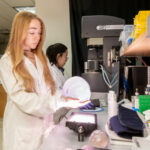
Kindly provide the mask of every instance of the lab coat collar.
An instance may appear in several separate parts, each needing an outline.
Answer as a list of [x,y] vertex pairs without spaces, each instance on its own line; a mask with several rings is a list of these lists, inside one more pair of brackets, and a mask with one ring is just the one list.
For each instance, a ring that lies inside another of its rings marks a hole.
[[35,82],[36,90],[38,94],[43,94],[41,95],[45,94],[50,91],[50,88],[46,85],[43,73],[43,67],[39,59],[36,55],[37,54],[34,54],[36,63],[36,67],[25,55],[24,57],[24,61],[27,68],[32,77],[34,78]]

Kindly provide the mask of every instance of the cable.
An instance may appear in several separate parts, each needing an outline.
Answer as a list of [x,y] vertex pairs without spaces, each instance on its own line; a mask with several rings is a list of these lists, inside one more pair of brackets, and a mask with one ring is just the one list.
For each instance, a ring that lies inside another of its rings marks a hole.
[[118,76],[118,73],[116,73],[113,78],[111,82],[111,84],[114,84],[112,83],[117,81],[114,81]]
[[104,68],[101,64],[100,66],[101,68],[100,69],[102,70],[102,74],[104,81],[107,85],[110,89],[111,88],[114,87],[117,83],[119,81],[115,80],[117,78],[118,74],[118,73],[115,74],[111,82],[110,81],[106,72],[104,69]]
[[145,65],[143,66],[147,66],[147,65],[143,59],[137,56],[136,57]]
[[111,84],[107,74],[102,65],[99,66],[102,68],[100,68],[102,71],[102,75],[105,82],[109,88],[111,88]]
[[122,75],[122,79],[124,87],[126,91],[126,93],[128,93],[130,89],[130,87],[125,77],[123,76]]
[[119,81],[116,80],[112,85],[113,88],[117,83]]
[[105,76],[107,80],[108,84],[112,84],[111,83],[109,79],[107,74],[102,65],[101,66],[102,72]]

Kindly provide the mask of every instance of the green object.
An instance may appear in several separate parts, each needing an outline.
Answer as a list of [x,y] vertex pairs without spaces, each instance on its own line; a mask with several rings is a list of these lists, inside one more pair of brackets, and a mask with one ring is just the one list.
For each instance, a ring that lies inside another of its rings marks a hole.
[[143,114],[144,111],[150,109],[150,95],[139,95],[139,112]]

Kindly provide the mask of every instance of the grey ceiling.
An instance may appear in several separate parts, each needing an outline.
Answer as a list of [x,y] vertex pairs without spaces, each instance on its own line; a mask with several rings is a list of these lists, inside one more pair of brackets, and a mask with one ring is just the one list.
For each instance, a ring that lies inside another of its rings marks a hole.
[[27,6],[35,6],[35,0],[0,0],[0,39],[4,38],[6,34],[8,34],[10,30],[12,22],[12,21],[14,17],[17,12],[13,7],[17,7],[22,6],[20,7]]

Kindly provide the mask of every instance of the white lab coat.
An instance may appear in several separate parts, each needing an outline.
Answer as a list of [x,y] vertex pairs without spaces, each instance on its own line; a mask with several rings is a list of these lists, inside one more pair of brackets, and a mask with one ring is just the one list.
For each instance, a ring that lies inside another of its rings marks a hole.
[[38,94],[34,93],[29,93],[25,91],[24,87],[21,86],[22,82],[16,74],[18,81],[16,84],[16,80],[12,72],[12,65],[11,60],[8,54],[4,54],[0,61],[0,79],[2,84],[4,88],[7,93],[7,102],[4,114],[3,125],[3,150],[37,150],[42,141],[44,133],[46,129],[46,119],[48,115],[52,116],[52,114],[57,108],[62,107],[64,103],[60,93],[57,90],[56,95],[52,96],[50,90],[46,85],[44,79],[42,66],[39,59],[36,56],[36,62],[37,68],[32,64],[28,58],[24,56],[25,64],[31,74],[34,78],[36,82],[36,89]]
[[53,77],[55,84],[56,88],[62,89],[65,82],[67,78],[66,78],[58,67],[54,64],[52,65],[51,63],[50,66],[51,73]]

